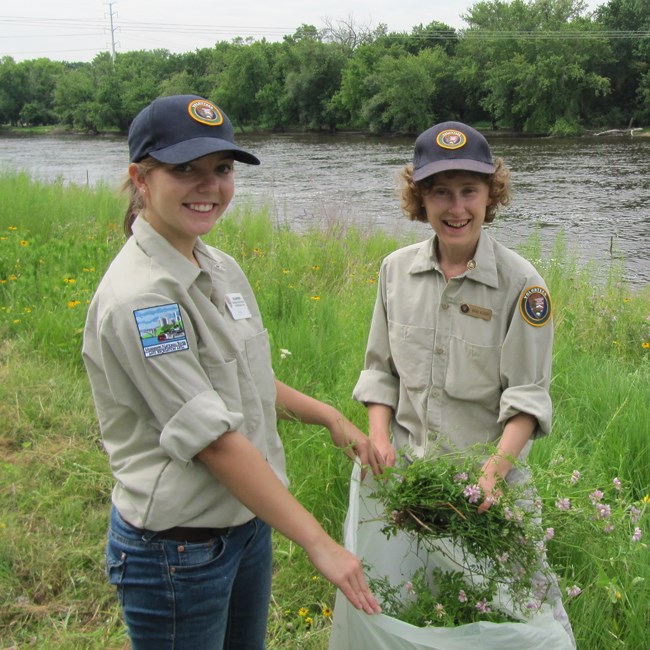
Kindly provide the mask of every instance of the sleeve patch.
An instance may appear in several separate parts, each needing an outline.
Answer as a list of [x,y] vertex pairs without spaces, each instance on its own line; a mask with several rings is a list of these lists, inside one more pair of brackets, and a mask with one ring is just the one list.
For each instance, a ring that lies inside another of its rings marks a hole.
[[175,303],[163,305],[136,310],[133,311],[145,358],[148,358],[170,353],[190,349],[187,339],[179,305]]
[[535,327],[540,327],[549,322],[552,313],[551,300],[550,296],[547,290],[538,286],[533,286],[528,288],[522,293],[519,304],[519,310],[524,320],[529,324]]

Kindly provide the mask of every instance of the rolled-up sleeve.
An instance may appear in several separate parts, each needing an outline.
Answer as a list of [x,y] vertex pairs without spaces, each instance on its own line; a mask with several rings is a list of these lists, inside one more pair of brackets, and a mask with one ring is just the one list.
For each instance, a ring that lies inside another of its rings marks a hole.
[[[532,325],[524,319],[517,304],[503,345],[501,359],[501,381],[504,388],[500,400],[499,423],[503,426],[511,418],[519,413],[526,413],[536,417],[538,425],[533,435],[536,437],[550,433],[552,418],[552,404],[549,391],[550,387],[552,366],[553,332],[552,316],[542,325]],[[541,280],[537,278],[533,283],[546,289]],[[518,303],[520,305],[523,298],[523,291]]]
[[379,403],[389,406],[395,410],[398,404],[400,380],[395,370],[391,355],[386,308],[386,267],[384,262],[380,270],[377,294],[369,334],[365,357],[364,368],[353,391],[353,399],[363,403]]
[[[219,387],[215,385],[215,378],[208,375],[200,363],[197,350],[198,345],[189,317],[182,313],[188,344],[187,349],[147,358],[144,354],[140,337],[133,313],[133,305],[120,305],[105,314],[99,329],[99,346],[108,387],[114,401],[135,411],[141,418],[151,421],[160,433],[159,444],[174,460],[186,465],[199,452],[226,432],[239,429],[243,423],[241,400],[236,383],[236,362],[224,363],[222,367],[229,370],[229,374],[223,376],[224,394],[220,394]],[[145,306],[165,304],[165,297],[147,296]],[[143,307],[141,298],[137,308]]]

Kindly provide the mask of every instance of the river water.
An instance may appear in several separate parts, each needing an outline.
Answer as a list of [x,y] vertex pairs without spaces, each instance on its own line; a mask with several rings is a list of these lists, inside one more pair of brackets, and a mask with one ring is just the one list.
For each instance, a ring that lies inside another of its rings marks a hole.
[[[612,262],[624,262],[626,280],[638,287],[650,283],[650,138],[636,137],[590,137],[570,139],[490,137],[493,153],[502,157],[513,172],[513,199],[511,205],[499,212],[494,223],[487,227],[502,243],[515,249],[539,228],[544,254],[550,256],[555,238],[563,230],[569,249],[575,252],[582,264],[591,260],[597,280],[605,276]],[[427,237],[432,233],[428,225],[406,221],[399,208],[396,177],[403,165],[411,160],[413,139],[342,135],[332,136],[292,135],[239,136],[239,144],[257,154],[263,162],[258,168],[241,164],[237,166],[237,192],[235,203],[249,203],[256,207],[268,206],[275,221],[298,230],[339,221],[370,230],[379,228],[410,241]],[[42,136],[4,136],[0,137],[0,169],[21,169],[40,179],[94,185],[101,182],[117,186],[124,175],[129,160],[124,137]]]

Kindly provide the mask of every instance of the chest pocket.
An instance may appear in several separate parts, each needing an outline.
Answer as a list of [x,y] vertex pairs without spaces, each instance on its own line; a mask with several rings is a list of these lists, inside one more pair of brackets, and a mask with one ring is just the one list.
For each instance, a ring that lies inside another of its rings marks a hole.
[[263,330],[245,341],[245,349],[251,375],[263,403],[275,405],[275,378],[271,364],[271,355],[269,339],[267,330]]
[[432,328],[427,328],[401,324],[389,321],[388,325],[390,348],[393,361],[400,378],[400,382],[410,389],[417,390],[427,389],[431,382],[433,351],[433,344],[435,332]]
[[498,408],[502,389],[500,377],[500,366],[501,346],[482,346],[470,343],[450,336],[449,345],[449,360],[446,377],[446,389],[449,395],[454,398],[478,403],[491,409]]
[[221,364],[207,364],[203,362],[212,386],[216,392],[221,398],[229,411],[236,412],[242,412],[242,402],[238,376],[238,368],[237,359],[232,360]]

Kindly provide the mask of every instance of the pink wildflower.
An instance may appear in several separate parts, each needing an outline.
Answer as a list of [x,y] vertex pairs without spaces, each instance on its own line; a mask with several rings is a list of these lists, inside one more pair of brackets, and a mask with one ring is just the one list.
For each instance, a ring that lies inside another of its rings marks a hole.
[[630,506],[630,518],[632,522],[632,523],[636,523],[639,521],[641,514],[641,510],[637,508],[634,506]]
[[572,585],[574,586],[568,587],[566,588],[566,592],[569,597],[572,598],[576,597],[580,594],[582,590],[576,585]]
[[564,511],[568,511],[571,507],[570,500],[569,498],[561,498],[556,501],[556,507],[560,510]]
[[458,598],[459,602],[463,603],[467,602],[468,599],[466,593],[461,589],[458,594]]
[[601,501],[604,496],[603,492],[597,489],[589,495],[590,501],[591,499],[592,504],[596,505],[595,504]]
[[463,482],[468,480],[468,475],[466,472],[462,472],[455,475],[454,475],[453,479],[455,483]]
[[621,483],[620,479],[616,477],[616,478],[613,479],[613,483],[614,487],[617,491],[620,491],[622,486],[621,487]]
[[468,499],[470,503],[477,503],[481,498],[481,490],[478,485],[474,484],[475,485],[468,485],[464,490],[463,495]]
[[579,471],[578,470],[574,470],[570,479],[572,484],[576,484],[579,480],[581,475]]
[[549,540],[553,539],[554,535],[555,535],[554,528],[550,527],[546,529],[545,536],[545,540],[549,541]]
[[603,527],[603,533],[608,534],[609,534],[614,531],[614,525],[610,522]]
[[489,606],[489,605],[485,599],[483,599],[476,604],[476,609],[480,612],[485,613],[489,613],[491,610]]
[[640,528],[639,527],[635,527],[634,533],[632,536],[632,541],[636,542],[640,541],[642,536],[642,532]]
[[596,510],[597,508],[599,518],[604,519],[608,519],[611,514],[611,508],[609,504],[596,503]]

